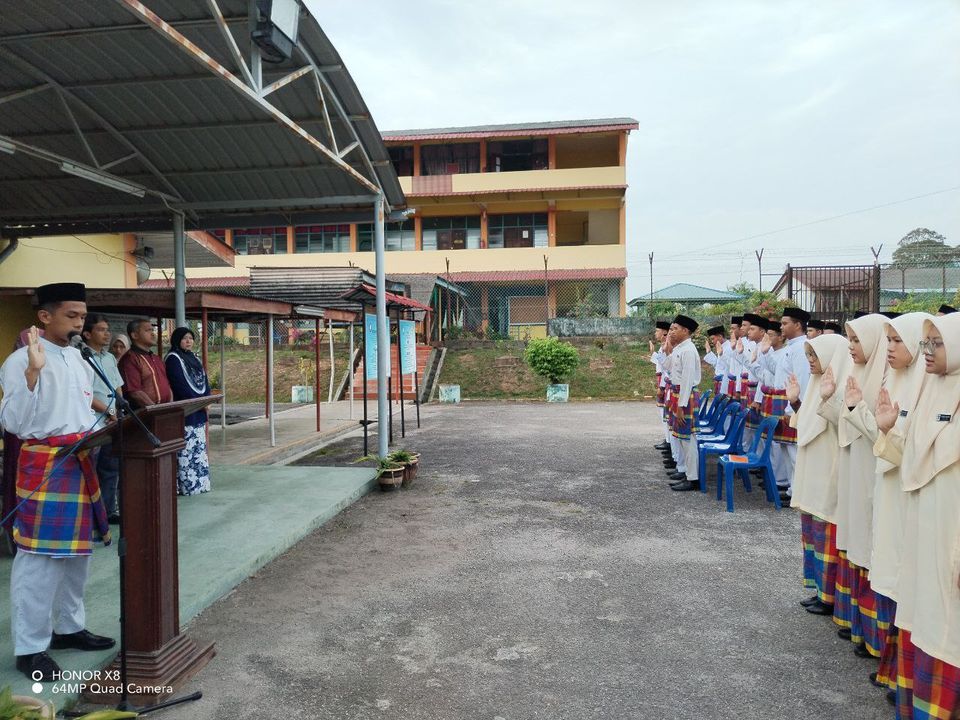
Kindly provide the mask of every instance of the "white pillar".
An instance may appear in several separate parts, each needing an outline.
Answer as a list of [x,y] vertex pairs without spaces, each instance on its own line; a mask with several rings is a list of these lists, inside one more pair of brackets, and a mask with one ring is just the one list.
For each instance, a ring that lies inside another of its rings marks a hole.
[[184,217],[181,213],[174,213],[173,220],[174,262],[175,318],[176,327],[186,327],[185,306],[186,279],[185,274],[185,250]]
[[272,314],[268,315],[267,330],[267,390],[268,394],[267,399],[267,405],[269,409],[269,424],[270,446],[276,447],[275,427],[274,386],[274,350],[273,346],[274,326],[274,319]]

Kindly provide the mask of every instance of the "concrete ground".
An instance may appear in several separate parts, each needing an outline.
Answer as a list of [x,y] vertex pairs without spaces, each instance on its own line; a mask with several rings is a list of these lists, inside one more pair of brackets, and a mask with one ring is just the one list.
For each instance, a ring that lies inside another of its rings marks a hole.
[[[728,515],[712,494],[670,492],[653,445],[661,435],[653,404],[599,403],[595,404],[473,404],[432,408],[422,431],[408,434],[406,445],[423,453],[421,475],[410,490],[366,496],[197,617],[190,632],[217,642],[219,654],[188,689],[203,688],[203,700],[163,712],[170,719],[254,718],[487,720],[672,718],[890,718],[893,711],[866,678],[877,662],[855,658],[851,643],[838,639],[830,621],[801,610],[799,520],[794,511],[775,512],[759,492],[737,492],[737,512]],[[355,454],[354,439],[342,456]]]

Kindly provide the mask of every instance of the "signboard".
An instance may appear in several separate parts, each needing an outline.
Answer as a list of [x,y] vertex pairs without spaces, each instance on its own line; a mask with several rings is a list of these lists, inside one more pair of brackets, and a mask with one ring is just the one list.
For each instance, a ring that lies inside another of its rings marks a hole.
[[[365,354],[366,380],[376,380],[378,376],[378,345],[377,322],[376,315],[369,314],[365,314],[364,322],[365,342]],[[387,373],[388,378],[391,374],[391,369],[388,364]]]
[[402,360],[402,375],[408,375],[413,374],[416,370],[417,359],[416,354],[416,340],[415,321],[409,320],[399,320],[399,327],[400,349]]

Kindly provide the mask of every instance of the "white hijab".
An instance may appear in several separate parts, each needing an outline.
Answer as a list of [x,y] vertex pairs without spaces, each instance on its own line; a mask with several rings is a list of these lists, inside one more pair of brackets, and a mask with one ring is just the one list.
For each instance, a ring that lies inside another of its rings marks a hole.
[[[874,313],[846,322],[846,333],[849,338],[851,330],[857,336],[866,360],[865,364],[850,363],[849,375],[857,381],[862,391],[863,399],[871,413],[874,413],[886,366],[886,336],[883,331],[887,320],[884,316]],[[846,447],[862,436],[860,430],[842,417],[837,431],[841,447]],[[839,378],[836,392],[844,394],[846,378],[841,386]]]
[[923,487],[941,472],[960,461],[960,354],[960,312],[944,316],[928,318],[924,323],[924,335],[932,328],[937,328],[945,343],[946,361],[946,375],[927,375],[913,413],[914,417],[906,439],[902,467],[901,480],[904,490],[915,490]]
[[[797,442],[799,446],[804,446],[814,441],[827,427],[827,421],[819,415],[818,411],[823,401],[820,395],[820,388],[822,377],[822,372],[829,366],[837,354],[845,354],[849,344],[844,337],[834,334],[826,334],[807,341],[804,346],[809,346],[816,355],[819,361],[821,369],[821,374],[811,374],[807,386],[800,409],[797,414]],[[838,385],[837,393],[841,391]]]

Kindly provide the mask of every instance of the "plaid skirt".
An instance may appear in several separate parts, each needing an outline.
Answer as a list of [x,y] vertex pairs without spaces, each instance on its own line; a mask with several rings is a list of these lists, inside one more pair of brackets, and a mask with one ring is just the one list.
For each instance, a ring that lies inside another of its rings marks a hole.
[[896,678],[897,712],[896,716],[898,720],[910,720],[914,717],[913,712],[913,696],[915,659],[916,649],[912,642],[912,637],[909,631],[900,628],[897,640],[897,651]]
[[839,627],[851,629],[851,641],[858,645],[862,642],[862,635],[860,631],[859,613],[857,611],[857,588],[859,581],[858,568],[849,562],[845,551],[839,549],[835,588],[835,596],[833,620]]
[[723,375],[715,375],[713,379],[713,383],[714,397],[720,396],[723,382]]
[[876,677],[876,681],[886,685],[888,689],[897,690],[897,672],[899,629],[894,625],[890,623],[884,643],[884,650],[881,656]]
[[767,386],[762,386],[763,398],[763,403],[761,411],[764,417],[779,417],[780,419],[775,431],[774,439],[778,442],[796,444],[797,430],[789,426],[789,417],[784,414],[788,403],[787,401],[785,389],[778,389]]
[[749,382],[747,385],[748,389],[747,393],[743,400],[743,406],[749,410],[746,417],[745,426],[749,428],[757,428],[762,418],[759,408],[749,407],[754,401],[758,384],[757,382]]
[[812,589],[816,587],[815,570],[815,558],[814,521],[813,516],[804,512],[800,512],[801,524],[802,566],[803,577],[802,582],[804,588]]
[[836,532],[836,525],[814,516],[813,523],[815,574],[818,598],[825,604],[834,606],[837,577],[838,553],[835,542]]
[[745,372],[740,375],[739,389],[738,394],[736,399],[744,405],[745,400],[748,395],[749,374]]
[[891,599],[874,591],[869,582],[868,571],[862,569],[862,577],[858,602],[865,643],[868,651],[876,657],[882,657],[884,653],[889,629],[892,625],[896,606]]
[[948,664],[927,654],[919,647],[915,647],[912,703],[913,707],[912,720],[929,720],[950,718],[960,699],[960,668]]
[[699,391],[695,389],[691,392],[687,406],[683,408],[678,407],[678,401],[680,389],[680,385],[673,385],[673,405],[674,409],[673,418],[671,429],[673,436],[679,439],[689,439],[695,431],[696,420],[695,420],[699,402]]
[[665,404],[665,387],[661,385],[662,377],[662,373],[657,372],[656,375],[656,382],[657,392],[656,396],[657,406],[663,408]]

